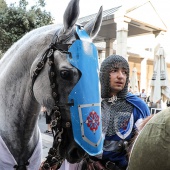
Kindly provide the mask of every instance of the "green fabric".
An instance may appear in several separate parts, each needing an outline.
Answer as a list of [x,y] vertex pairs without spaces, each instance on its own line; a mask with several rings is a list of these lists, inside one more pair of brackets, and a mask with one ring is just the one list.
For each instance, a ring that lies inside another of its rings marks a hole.
[[170,108],[168,108],[164,110],[155,115],[145,126],[136,140],[134,145],[133,148],[130,158],[128,170],[170,170]]

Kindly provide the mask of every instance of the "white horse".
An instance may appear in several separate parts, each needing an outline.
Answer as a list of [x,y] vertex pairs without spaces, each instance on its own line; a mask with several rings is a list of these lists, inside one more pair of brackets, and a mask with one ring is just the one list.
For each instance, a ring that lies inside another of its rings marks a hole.
[[[49,25],[34,30],[28,33],[18,41],[8,50],[0,61],[0,142],[0,170],[10,170],[14,169],[21,170],[38,170],[41,163],[41,137],[38,125],[38,119],[40,108],[43,104],[47,109],[48,113],[52,113],[53,121],[54,125],[53,126],[56,131],[53,147],[53,149],[58,148],[57,152],[58,158],[67,159],[71,164],[80,161],[85,156],[85,152],[74,140],[71,126],[70,107],[68,101],[68,95],[79,79],[81,75],[78,69],[71,65],[67,59],[69,45],[73,43],[77,38],[75,29],[75,25],[79,15],[79,0],[71,0],[65,11],[63,19],[63,25]],[[100,28],[102,20],[102,8],[101,8],[95,19],[91,21],[84,26],[84,29],[92,39],[96,36]],[[57,45],[56,49],[51,54],[51,46],[53,47]],[[58,145],[59,135],[62,140],[61,145]]]

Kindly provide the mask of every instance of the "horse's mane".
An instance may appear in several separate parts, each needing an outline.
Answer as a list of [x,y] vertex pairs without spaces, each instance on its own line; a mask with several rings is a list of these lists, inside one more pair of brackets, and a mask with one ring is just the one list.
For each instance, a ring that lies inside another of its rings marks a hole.
[[[45,37],[52,37],[57,29],[58,28],[56,27],[61,28],[61,25],[52,24],[50,25],[45,26],[38,28],[37,28],[27,33],[20,39],[11,46],[4,55],[0,61],[0,64],[1,66],[5,64],[11,60],[12,60],[14,54],[18,55],[18,54],[22,52],[26,45],[27,46],[29,47],[32,44],[34,46],[33,42],[36,43],[38,42],[39,43],[45,44],[46,38],[45,40],[43,35],[47,35]],[[31,50],[28,50],[29,54]],[[15,52],[18,51],[18,53]],[[23,51],[26,52],[25,50]]]
[[[16,66],[18,65],[22,66],[20,68],[20,72],[24,72],[25,68],[31,69],[27,67],[30,66],[31,66],[36,57],[38,61],[39,58],[44,52],[48,46],[47,45],[48,43],[49,45],[51,41],[53,36],[56,31],[61,29],[62,25],[50,24],[52,25],[45,26],[35,29],[30,32],[26,33],[22,38],[12,45],[4,55],[0,61],[0,69],[1,75],[6,74],[7,68],[11,68]],[[18,75],[16,74],[16,79]]]

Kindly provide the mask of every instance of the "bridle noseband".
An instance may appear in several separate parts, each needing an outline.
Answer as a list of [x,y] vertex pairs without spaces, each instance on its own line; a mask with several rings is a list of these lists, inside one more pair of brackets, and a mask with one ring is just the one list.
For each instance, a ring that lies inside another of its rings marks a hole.
[[57,147],[53,148],[55,147],[50,148],[48,155],[46,158],[46,160],[43,164],[41,168],[44,170],[48,170],[51,166],[57,165],[57,169],[59,169],[61,165],[64,160],[65,159],[61,157],[59,153],[59,147],[61,143],[62,139],[62,135],[64,130],[64,128],[71,128],[71,123],[70,121],[62,122],[61,118],[61,114],[60,107],[66,106],[73,106],[74,104],[73,102],[69,103],[59,103],[59,99],[58,86],[56,79],[57,75],[55,69],[54,56],[54,52],[57,50],[61,52],[62,53],[69,54],[70,58],[72,53],[68,52],[69,48],[72,44],[63,44],[59,42],[58,36],[56,31],[51,43],[46,51],[45,51],[37,65],[36,69],[33,71],[32,82],[32,89],[33,91],[33,86],[36,79],[41,71],[44,67],[46,62],[48,62],[49,68],[49,73],[48,71],[49,76],[50,84],[52,91],[52,96],[55,102],[55,104],[51,113],[51,116],[53,116],[56,118],[52,119],[51,126],[54,138],[53,145],[54,146],[54,141],[57,141]]

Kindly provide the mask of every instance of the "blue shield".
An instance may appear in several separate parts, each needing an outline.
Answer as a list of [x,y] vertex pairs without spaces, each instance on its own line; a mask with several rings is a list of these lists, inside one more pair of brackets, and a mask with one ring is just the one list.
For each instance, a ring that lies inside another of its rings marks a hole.
[[77,29],[77,33],[80,39],[75,41],[70,48],[69,51],[72,55],[72,57],[68,57],[69,62],[81,72],[81,77],[75,86],[72,90],[69,96],[69,102],[74,101],[74,106],[70,107],[71,116],[73,132],[75,141],[90,155],[94,155],[98,154],[102,152],[103,142],[102,128],[101,115],[101,107],[100,102],[101,104],[100,93],[99,72],[98,59],[98,55],[97,50],[93,43],[92,43],[90,38],[84,30]]

